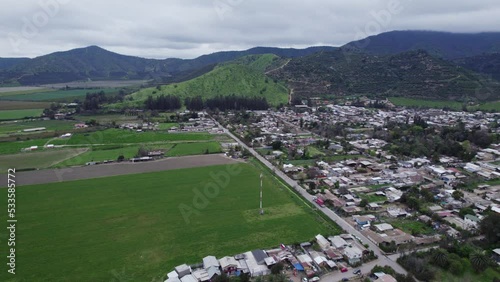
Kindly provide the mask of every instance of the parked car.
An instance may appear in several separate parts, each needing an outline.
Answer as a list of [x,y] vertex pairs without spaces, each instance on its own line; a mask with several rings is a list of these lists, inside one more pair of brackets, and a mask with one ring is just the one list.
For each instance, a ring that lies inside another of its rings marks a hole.
[[360,269],[356,269],[352,272],[357,275],[360,274],[361,274],[361,270]]
[[344,273],[348,271],[349,270],[345,267],[342,267],[341,270],[342,273]]
[[305,277],[303,277],[302,280],[302,282],[308,282],[308,279]]
[[349,278],[343,278],[342,281],[349,281]]
[[316,282],[320,280],[320,278],[316,276],[317,277],[314,277],[310,279],[309,278],[309,282]]

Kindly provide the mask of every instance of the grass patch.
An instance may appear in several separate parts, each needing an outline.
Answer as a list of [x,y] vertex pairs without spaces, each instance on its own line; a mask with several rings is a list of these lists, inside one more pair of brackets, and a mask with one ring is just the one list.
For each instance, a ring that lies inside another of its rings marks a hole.
[[328,156],[324,158],[325,161],[330,162],[338,162],[351,159],[354,159],[362,157],[362,155],[335,155],[331,156]]
[[289,164],[293,164],[295,166],[314,166],[317,160],[313,159],[310,159],[306,160],[294,160],[284,161],[284,163]]
[[154,132],[150,131],[140,132],[118,129],[108,129],[106,130],[89,133],[80,133],[74,134],[71,138],[54,140],[54,144],[69,145],[87,145],[110,144],[125,144],[148,143],[155,142],[162,143],[170,141],[208,141],[213,139],[217,135],[213,135],[206,133],[176,133]]
[[447,107],[458,111],[462,109],[463,103],[454,101],[444,101],[438,100],[418,99],[412,98],[396,97],[390,97],[389,99],[394,105],[399,106],[409,107],[426,108],[442,108]]
[[434,268],[436,271],[436,275],[433,281],[446,282],[461,282],[465,281],[484,282],[489,282],[494,281],[500,277],[500,271],[496,270],[491,267],[488,268],[484,271],[480,273],[475,273],[470,264],[469,260],[465,259],[461,261],[465,269],[462,275],[458,276],[453,273],[444,270],[440,268]]
[[417,234],[430,235],[435,233],[433,229],[426,224],[420,221],[413,220],[397,219],[399,220],[390,221],[389,223],[395,227],[400,229],[407,233],[412,234]]
[[0,111],[0,120],[10,120],[21,119],[29,117],[39,117],[43,114],[43,109],[24,109],[20,110],[4,110]]
[[33,134],[29,133],[23,132],[24,129],[29,129],[34,128],[45,127],[47,131],[51,132],[56,131],[65,131],[73,129],[75,123],[74,121],[52,120],[38,120],[34,121],[26,120],[20,120],[22,121],[5,123],[0,124],[0,136],[20,135]]
[[387,200],[388,199],[384,196],[381,196],[373,194],[370,194],[358,193],[358,195],[361,199],[365,199],[366,200],[370,203],[377,202],[383,202]]
[[[184,263],[198,263],[207,255],[223,256],[235,254],[250,250],[309,240],[319,233],[327,235],[327,228],[317,222],[309,211],[292,200],[288,191],[281,189],[266,175],[264,179],[265,208],[275,212],[264,214],[260,220],[248,220],[258,205],[259,194],[256,188],[261,170],[247,164],[238,164],[231,168],[242,172],[229,178],[229,184],[192,215],[187,224],[179,208],[180,202],[193,208],[194,189],[201,191],[212,181],[211,174],[227,170],[227,166],[217,166],[113,177],[21,187],[17,188],[16,199],[24,205],[17,213],[18,220],[23,223],[17,227],[17,241],[21,243],[15,254],[24,261],[17,266],[15,279],[6,272],[0,274],[0,281],[71,281],[75,279],[85,281],[109,281],[117,278],[117,274],[131,281],[149,281],[161,279],[175,266]],[[1,189],[0,209],[5,210],[7,189]],[[6,213],[1,213],[0,220],[6,222]],[[7,259],[4,255],[0,262],[6,265]],[[277,212],[281,216],[273,218]],[[284,207],[286,212],[279,211]]]
[[50,107],[50,103],[46,102],[33,102],[27,101],[29,102],[21,101],[2,101],[0,104],[0,111],[9,110],[16,110],[37,109],[43,109],[48,108]]
[[61,90],[43,91],[24,93],[18,93],[11,95],[6,95],[0,96],[0,100],[23,101],[53,101],[72,100],[76,98],[81,98],[85,97],[87,93],[90,93],[103,91],[107,94],[117,93],[117,88],[104,88],[102,89],[79,89]]
[[222,148],[218,142],[199,142],[197,143],[183,143],[175,144],[172,149],[168,151],[166,155],[171,157],[173,156],[177,156],[196,155],[208,153],[218,153],[222,152]]
[[161,130],[168,130],[172,128],[173,127],[177,127],[180,125],[177,123],[160,123],[158,127],[160,131]]
[[0,170],[5,171],[9,168],[24,169],[29,168],[42,169],[50,167],[54,164],[76,155],[83,153],[87,149],[83,149],[48,149],[43,151],[28,153],[23,153],[7,155],[0,155]]
[[313,146],[308,146],[307,149],[307,156],[310,158],[315,158],[320,156],[324,156],[325,154],[325,153],[321,151],[317,148]]

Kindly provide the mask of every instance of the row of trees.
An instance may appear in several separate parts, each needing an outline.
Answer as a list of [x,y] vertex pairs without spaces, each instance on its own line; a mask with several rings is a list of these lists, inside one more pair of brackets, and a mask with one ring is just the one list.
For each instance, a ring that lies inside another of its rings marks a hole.
[[228,96],[219,96],[211,98],[205,100],[200,96],[190,98],[186,98],[184,102],[188,110],[198,111],[206,108],[213,109],[217,109],[222,111],[229,110],[266,110],[270,107],[267,101],[264,97],[247,97],[241,96],[232,95]]
[[146,109],[151,110],[160,110],[164,111],[175,110],[180,109],[182,105],[179,97],[171,95],[163,95],[163,94],[157,97],[148,96],[144,103]]

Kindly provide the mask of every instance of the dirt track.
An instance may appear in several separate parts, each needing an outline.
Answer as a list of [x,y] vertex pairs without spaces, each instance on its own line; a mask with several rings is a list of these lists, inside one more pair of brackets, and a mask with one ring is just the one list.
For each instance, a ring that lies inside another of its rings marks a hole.
[[[204,155],[168,158],[156,161],[140,163],[118,163],[57,169],[19,172],[15,173],[16,185],[17,186],[48,183],[68,181],[103,177],[121,175],[161,171],[167,170],[218,165],[239,163],[239,161],[228,158],[221,154],[214,155]],[[7,175],[4,171],[0,177],[0,187],[7,187]]]

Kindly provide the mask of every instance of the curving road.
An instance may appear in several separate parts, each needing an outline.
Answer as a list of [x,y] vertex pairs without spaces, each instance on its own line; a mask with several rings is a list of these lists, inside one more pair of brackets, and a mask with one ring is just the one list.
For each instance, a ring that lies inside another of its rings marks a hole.
[[[378,256],[378,259],[375,264],[391,266],[395,271],[406,275],[407,271],[396,262],[384,254],[377,245],[367,238],[341,217],[328,208],[318,208],[322,212],[335,222],[343,229],[349,233],[355,235],[361,240],[363,244],[368,244],[371,250]],[[237,137],[215,120],[219,127],[223,128],[226,134],[227,134],[237,142],[241,146],[249,151],[256,158],[269,168],[275,172],[275,174],[301,194],[301,196],[310,202],[314,205],[313,197],[295,181],[288,176],[259,154],[252,148],[248,146]],[[363,273],[366,273],[363,267]]]

